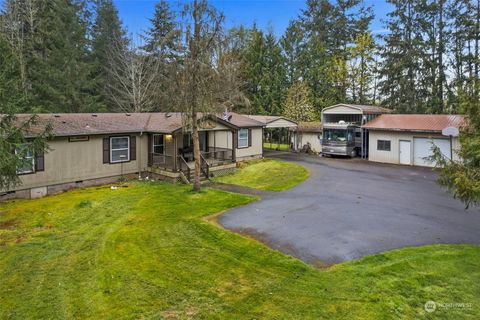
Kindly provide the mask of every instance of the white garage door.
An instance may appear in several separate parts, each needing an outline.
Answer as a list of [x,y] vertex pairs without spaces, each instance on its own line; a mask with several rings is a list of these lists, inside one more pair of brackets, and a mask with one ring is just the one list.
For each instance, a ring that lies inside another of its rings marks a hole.
[[433,139],[427,138],[414,138],[414,165],[424,166],[428,166],[433,167],[434,163],[429,162],[426,158],[432,155],[432,143],[439,147],[441,152],[445,157],[450,158],[450,143],[449,139],[441,139],[437,138]]

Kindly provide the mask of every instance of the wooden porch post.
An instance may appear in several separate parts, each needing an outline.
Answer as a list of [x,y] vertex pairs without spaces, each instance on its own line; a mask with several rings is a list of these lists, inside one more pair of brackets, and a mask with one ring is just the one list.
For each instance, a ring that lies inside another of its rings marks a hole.
[[232,130],[232,162],[236,162],[236,141],[237,141],[235,136],[236,132],[235,130]]
[[177,160],[178,154],[177,156],[178,151],[177,144],[177,140],[176,133],[174,133],[173,136],[173,170],[176,171],[177,171]]
[[218,158],[217,157],[216,142],[216,130],[213,130],[213,141],[214,147],[213,145],[214,159]]

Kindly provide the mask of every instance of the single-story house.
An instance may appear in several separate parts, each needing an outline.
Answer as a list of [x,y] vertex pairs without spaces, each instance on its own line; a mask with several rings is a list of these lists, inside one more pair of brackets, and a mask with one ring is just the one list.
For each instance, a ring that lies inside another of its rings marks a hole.
[[458,137],[450,137],[442,135],[442,130],[448,127],[460,128],[464,123],[464,117],[460,115],[437,115],[415,114],[383,114],[361,127],[369,130],[369,160],[371,161],[387,163],[422,166],[435,166],[427,158],[432,155],[432,143],[439,147],[443,155],[450,160],[452,154],[454,159],[458,159],[456,152],[460,145]]
[[[0,191],[0,198],[32,198],[55,193],[75,187],[111,183],[123,176],[131,177],[146,176],[150,178],[189,182],[193,173],[193,148],[192,135],[184,129],[184,123],[181,113],[100,113],[92,114],[83,113],[79,114],[38,114],[38,125],[32,129],[31,136],[42,130],[47,122],[52,124],[54,137],[49,143],[50,150],[44,154],[31,155],[31,166],[19,169],[21,184],[9,190]],[[202,174],[204,178],[232,171],[238,161],[261,158],[263,151],[262,140],[264,124],[240,114],[230,113],[225,121],[222,116],[199,116],[200,133],[200,144],[202,159]],[[20,121],[31,115],[17,115]]]
[[322,127],[321,122],[317,121],[311,122],[299,122],[297,127],[289,129],[294,133],[291,138],[295,151],[300,151],[305,145],[310,144],[311,150],[316,153],[321,153],[322,149]]

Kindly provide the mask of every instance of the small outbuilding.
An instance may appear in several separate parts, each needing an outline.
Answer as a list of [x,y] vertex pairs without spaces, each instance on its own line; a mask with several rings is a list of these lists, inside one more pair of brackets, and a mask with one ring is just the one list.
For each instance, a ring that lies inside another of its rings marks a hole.
[[464,123],[464,117],[460,115],[436,115],[414,114],[383,114],[362,126],[362,128],[369,130],[369,161],[398,164],[433,167],[435,164],[428,159],[433,153],[432,149],[433,144],[437,146],[445,157],[449,159],[453,156],[453,159],[458,159],[456,152],[460,146],[458,137],[446,136],[442,134],[442,130],[449,128],[455,128],[459,129]]
[[296,128],[289,129],[295,134],[291,135],[291,140],[295,151],[300,151],[308,145],[310,146],[310,151],[317,153],[321,153],[322,149],[322,127],[321,122],[317,121],[312,122],[299,122]]

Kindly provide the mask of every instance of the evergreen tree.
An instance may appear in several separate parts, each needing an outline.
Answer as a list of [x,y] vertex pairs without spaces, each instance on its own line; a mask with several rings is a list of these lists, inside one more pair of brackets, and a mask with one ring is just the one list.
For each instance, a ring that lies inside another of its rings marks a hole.
[[318,119],[318,115],[315,111],[315,109],[311,100],[311,93],[309,87],[304,83],[300,81],[297,81],[289,88],[287,94],[284,105],[283,111],[283,115],[288,118],[294,121],[299,122],[308,122],[313,121]]
[[383,37],[384,47],[381,53],[382,60],[380,73],[383,79],[380,84],[380,92],[383,97],[382,104],[398,111],[406,113],[410,112],[417,113],[425,111],[425,104],[426,100],[429,95],[422,81],[426,75],[422,61],[424,54],[423,38],[420,32],[419,22],[416,13],[416,0],[388,0],[394,6],[394,10],[388,14],[389,18],[387,25],[389,33]]
[[33,139],[28,137],[29,131],[31,127],[36,125],[38,120],[35,115],[19,119],[14,115],[25,108],[25,96],[23,95],[20,65],[18,62],[18,58],[1,33],[0,35],[0,135],[3,139],[0,139],[0,190],[7,190],[11,187],[20,184],[17,169],[31,164],[25,155],[30,154],[44,153],[48,148],[46,139],[50,137],[51,127],[47,124],[41,132]]
[[[312,91],[314,105],[319,110],[329,105],[341,102],[349,102],[347,93],[350,81],[347,66],[351,58],[350,48],[353,44],[358,34],[365,34],[373,17],[371,8],[363,6],[361,0],[347,1],[309,0],[305,9],[297,20],[301,27],[301,31],[297,37],[284,37],[284,42],[289,39],[289,43],[282,44],[284,48],[294,47],[299,49],[298,56],[300,60],[297,64],[301,70],[298,74],[304,79]],[[292,68],[288,65],[287,70]]]
[[350,48],[351,54],[350,52],[351,57],[349,62],[349,66],[350,94],[352,102],[362,104],[368,104],[372,103],[372,91],[374,72],[374,56],[375,44],[373,38],[370,33],[366,33],[357,35],[354,46]]
[[92,77],[94,80],[93,94],[98,97],[101,103],[109,110],[115,110],[114,101],[111,100],[107,92],[107,86],[115,86],[117,80],[110,76],[108,70],[111,59],[118,59],[121,57],[113,57],[113,54],[127,50],[128,41],[123,30],[121,21],[118,16],[118,12],[111,0],[95,0],[96,15],[94,24],[92,28],[91,54],[92,64]]
[[24,97],[28,100],[26,112],[77,112],[97,109],[99,105],[96,98],[92,93],[94,84],[90,76],[90,68],[87,49],[88,45],[86,35],[88,24],[86,20],[84,3],[67,0],[47,1],[29,1],[7,0],[4,5],[4,13],[2,17],[2,28],[7,35],[7,39],[10,45],[19,56],[20,73]]
[[254,26],[251,32],[251,40],[245,51],[243,62],[243,76],[247,83],[246,93],[251,103],[253,112],[260,114],[280,114],[282,110],[282,105],[285,93],[285,78],[284,59],[281,53],[281,49],[272,32],[270,32],[265,35]]
[[162,0],[155,5],[154,17],[149,20],[151,25],[144,38],[146,43],[143,47],[145,51],[168,58],[169,56],[174,55],[178,48],[179,35],[180,35],[178,27],[175,21],[175,14],[170,9],[168,2],[164,0]]
[[468,93],[466,94],[461,93],[459,99],[461,111],[466,114],[467,121],[466,127],[461,129],[460,136],[460,149],[458,155],[461,160],[453,161],[445,159],[438,148],[434,146],[434,158],[441,169],[438,181],[441,184],[449,188],[453,195],[464,203],[467,208],[471,205],[476,205],[480,204],[480,112],[480,101]]
[[293,20],[289,24],[285,32],[280,41],[280,44],[285,61],[286,83],[291,86],[296,81],[304,77],[308,58],[305,54],[306,53],[305,46],[305,34],[300,22]]

